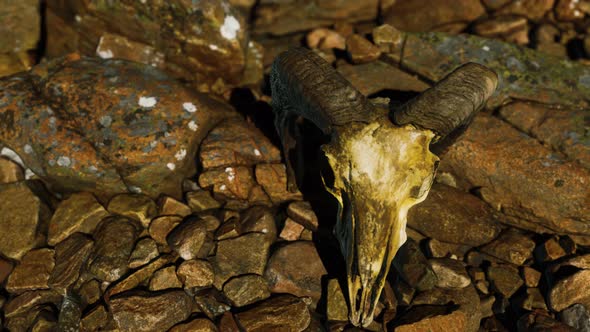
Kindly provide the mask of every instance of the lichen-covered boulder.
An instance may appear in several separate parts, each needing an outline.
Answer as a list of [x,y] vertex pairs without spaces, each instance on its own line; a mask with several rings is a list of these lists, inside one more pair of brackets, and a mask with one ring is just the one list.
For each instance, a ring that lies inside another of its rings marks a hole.
[[0,143],[13,150],[31,170],[57,191],[90,191],[102,199],[123,192],[142,193],[155,198],[162,193],[180,199],[182,179],[196,174],[195,156],[200,143],[210,129],[222,119],[237,114],[226,104],[190,90],[153,67],[122,60],[71,57],[61,58],[36,67],[32,71],[8,77],[0,81]]

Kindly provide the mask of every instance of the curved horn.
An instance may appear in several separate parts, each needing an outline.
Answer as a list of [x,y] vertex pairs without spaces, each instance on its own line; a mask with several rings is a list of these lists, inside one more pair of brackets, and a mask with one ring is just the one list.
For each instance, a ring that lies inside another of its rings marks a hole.
[[474,63],[468,63],[459,67],[440,81],[434,86],[402,106],[401,110],[393,114],[393,120],[397,125],[413,124],[433,131],[442,138],[450,134],[456,129],[463,126],[472,119],[475,114],[484,106],[486,101],[494,92],[498,83],[498,78],[495,72],[485,66]]
[[287,112],[302,116],[315,124],[325,133],[330,133],[334,126],[341,126],[354,121],[367,122],[375,115],[374,108],[361,93],[357,90],[328,63],[312,51],[302,48],[294,48],[280,54],[273,63],[270,79],[272,94],[272,106],[279,118],[287,116]]

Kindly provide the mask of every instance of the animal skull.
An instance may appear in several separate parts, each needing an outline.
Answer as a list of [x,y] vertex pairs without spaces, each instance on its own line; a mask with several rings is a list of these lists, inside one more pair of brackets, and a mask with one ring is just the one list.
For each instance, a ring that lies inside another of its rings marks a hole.
[[[321,147],[331,169],[331,176],[323,176],[324,186],[338,201],[339,209],[335,233],[346,261],[348,290],[349,318],[354,325],[367,327],[372,321],[375,309],[393,258],[406,239],[405,230],[408,210],[425,199],[432,183],[439,159],[429,149],[432,142],[448,136],[465,127],[494,91],[497,84],[497,75],[485,67],[471,63],[460,67],[433,87],[409,102],[393,115],[393,121],[369,102],[328,64],[312,52],[302,49],[294,49],[281,54],[274,63],[271,78],[275,123],[281,137],[285,155],[294,146],[295,140],[289,131],[295,118],[301,116],[310,120],[331,137],[331,141]],[[287,156],[286,159],[290,185],[294,184],[295,175]]]

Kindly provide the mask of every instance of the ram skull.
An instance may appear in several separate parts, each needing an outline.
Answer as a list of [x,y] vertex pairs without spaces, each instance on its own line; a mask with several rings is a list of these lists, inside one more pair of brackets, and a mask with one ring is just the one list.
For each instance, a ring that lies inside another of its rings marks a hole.
[[283,53],[274,61],[271,74],[272,104],[275,115],[275,124],[282,142],[287,167],[289,191],[296,188],[296,176],[289,158],[289,151],[295,147],[297,141],[292,132],[293,124],[301,117],[310,121],[331,139],[321,147],[331,169],[331,176],[324,180],[325,189],[337,199],[339,208],[335,234],[346,262],[348,290],[349,319],[353,325],[367,327],[373,320],[374,312],[394,256],[406,239],[405,230],[408,210],[425,199],[433,181],[439,158],[430,151],[430,144],[452,136],[463,129],[496,89],[497,77],[493,71],[481,65],[470,63],[461,66],[435,85],[404,105],[391,116],[371,103],[324,60],[311,51],[298,47]]

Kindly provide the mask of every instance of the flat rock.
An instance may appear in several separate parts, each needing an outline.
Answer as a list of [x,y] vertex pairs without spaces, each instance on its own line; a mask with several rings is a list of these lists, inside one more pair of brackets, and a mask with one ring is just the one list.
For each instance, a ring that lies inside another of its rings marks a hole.
[[375,45],[362,36],[357,34],[351,34],[346,40],[346,48],[349,57],[353,63],[358,64],[366,63],[371,62],[378,59],[382,51]]
[[194,191],[186,193],[186,200],[188,204],[192,211],[196,213],[221,207],[221,203],[214,199],[209,192],[204,190]]
[[319,3],[309,0],[297,0],[280,2],[272,1],[266,1],[260,4],[256,12],[257,13],[253,29],[255,33],[266,33],[274,35],[284,35],[300,31],[309,30],[316,27],[327,26],[337,22],[355,22],[371,20],[377,18],[378,5],[378,1],[374,0],[362,1],[361,2],[349,0],[340,1],[336,3]]
[[21,181],[25,179],[25,176],[22,169],[18,164],[11,160],[7,158],[0,157],[0,184],[4,184],[9,183]]
[[428,242],[428,254],[435,258],[451,257],[454,258],[462,259],[465,254],[471,249],[471,246],[445,242],[439,241],[435,239],[429,239]]
[[144,265],[148,263],[159,255],[159,253],[156,242],[151,238],[146,237],[141,239],[136,243],[134,248],[130,256],[128,265],[130,269],[134,269]]
[[25,1],[14,1],[6,2],[0,10],[0,17],[3,17],[0,21],[0,53],[12,53],[20,50],[24,51],[36,49],[38,41],[40,37],[40,15],[37,2],[33,0],[27,0]]
[[59,243],[55,247],[55,266],[52,272],[49,282],[51,288],[65,295],[70,286],[77,281],[82,267],[88,258],[95,242],[88,236],[81,233],[74,233],[66,239]]
[[182,288],[183,284],[178,277],[175,266],[168,266],[158,270],[154,272],[150,279],[148,287],[150,291],[158,291],[166,289],[175,288]]
[[414,32],[421,31],[429,31],[436,30],[442,26],[454,23],[462,23],[472,21],[485,14],[485,10],[480,1],[470,0],[451,1],[449,0],[432,2],[425,0],[409,1],[395,2],[384,15],[383,21],[401,30]]
[[265,193],[269,196],[274,205],[287,201],[296,200],[302,200],[302,195],[299,191],[292,193],[287,190],[287,181],[286,168],[284,164],[257,164],[255,170],[256,181],[263,187]]
[[330,279],[327,286],[326,309],[326,313],[328,321],[348,321],[348,307],[347,302],[339,282],[337,279]]
[[51,290],[36,290],[32,291],[28,291],[10,299],[3,308],[4,312],[4,317],[7,318],[15,317],[20,315],[35,307],[45,304],[52,304],[56,306],[62,301],[63,296]]
[[568,308],[564,309],[561,313],[561,321],[566,324],[582,332],[586,332],[590,331],[590,314],[588,310],[584,305],[579,304],[575,304]]
[[509,298],[523,285],[523,281],[520,277],[517,268],[513,266],[505,264],[507,265],[490,266],[487,271],[487,276],[492,285],[495,290],[501,294],[505,298]]
[[237,167],[226,167],[207,170],[199,175],[199,185],[203,188],[212,188],[213,193],[217,196],[245,201],[250,197],[250,194],[256,184],[254,178],[253,172],[250,168],[243,166],[239,166]]
[[551,261],[559,259],[567,254],[564,248],[560,245],[558,240],[555,238],[551,238],[546,241],[537,247],[535,251],[535,256],[539,262],[544,262]]
[[139,194],[121,194],[113,197],[108,204],[107,209],[110,213],[120,215],[138,221],[146,228],[149,226],[151,219],[157,215],[157,207],[155,202],[147,196]]
[[238,166],[252,166],[259,163],[275,163],[281,161],[281,157],[280,150],[272,144],[268,138],[258,129],[253,125],[239,118],[236,118],[225,121],[211,131],[201,144],[199,152],[199,157],[204,170],[221,167]]
[[162,216],[154,218],[150,224],[148,230],[150,237],[154,239],[158,244],[163,245],[167,245],[167,237],[173,229],[179,225],[182,221],[182,217],[173,215],[174,216]]
[[[189,81],[212,82],[220,78],[227,82],[237,83],[241,78],[246,65],[246,53],[248,41],[247,24],[244,15],[230,4],[234,1],[216,1],[191,2],[174,5],[167,3],[111,3],[100,5],[93,3],[53,3],[47,7],[52,16],[48,23],[48,55],[53,56],[76,51],[91,56],[122,58],[155,66],[165,70],[169,73]],[[190,19],[199,16],[199,21]]]
[[48,245],[55,245],[65,239],[72,234],[76,232],[91,234],[102,219],[108,216],[109,212],[101,205],[91,193],[87,192],[73,193],[70,197],[60,202],[51,219],[49,224],[48,237]]
[[291,241],[295,241],[299,239],[304,229],[304,226],[296,222],[292,219],[291,218],[287,218],[284,223],[283,229],[281,231],[279,235],[280,238],[284,240]]
[[9,258],[20,260],[24,254],[35,246],[38,242],[38,231],[47,220],[47,208],[28,186],[26,182],[15,182],[17,183],[3,184],[0,185],[0,221],[0,227],[3,231],[1,236],[0,247],[0,253]]
[[465,269],[464,263],[455,259],[445,258],[438,259],[430,259],[429,263],[437,278],[436,286],[442,288],[463,288],[468,286],[471,282],[471,280]]
[[254,206],[245,211],[240,214],[241,233],[258,232],[266,234],[269,239],[274,242],[277,237],[277,228],[274,215],[269,208],[261,206]]
[[235,238],[224,240],[218,242],[216,254],[210,260],[214,268],[215,275],[214,286],[218,289],[222,289],[223,284],[230,278],[236,276],[246,274],[254,274],[263,275],[266,266],[270,247],[272,243],[264,233],[249,233]]
[[402,279],[411,287],[422,291],[432,289],[437,282],[436,275],[430,266],[427,259],[421,251],[418,245],[414,240],[408,239],[404,245],[400,248],[393,263],[399,273],[400,278]]
[[464,312],[457,310],[447,314],[434,315],[413,323],[398,326],[393,330],[396,332],[407,332],[430,331],[449,331],[453,330],[460,331],[467,331],[466,323],[467,319]]
[[115,299],[113,299],[108,303],[109,309],[119,329],[123,331],[142,331],[167,330],[176,324],[188,318],[192,310],[192,300],[185,292],[180,291],[167,291],[156,293],[139,292],[137,293],[126,293]]
[[96,276],[99,280],[111,282],[116,280],[123,276],[128,270],[128,261],[138,235],[137,228],[132,221],[124,217],[107,217],[98,227],[94,233],[95,243],[93,251],[90,255],[87,264],[89,272]]
[[196,318],[187,323],[178,324],[168,331],[171,332],[217,332],[218,330],[214,323],[210,320],[205,318]]
[[228,105],[192,91],[151,66],[121,60],[93,58],[72,58],[58,58],[38,66],[29,72],[10,77],[0,81],[0,89],[4,92],[1,99],[0,117],[10,120],[0,132],[0,140],[13,150],[34,173],[56,191],[89,191],[104,199],[118,193],[142,193],[156,199],[161,193],[180,199],[182,180],[197,173],[194,158],[201,141],[219,119],[234,113]]
[[542,18],[547,12],[551,10],[556,0],[524,0],[522,1],[511,1],[509,5],[502,8],[496,13],[501,14],[507,14],[520,15],[532,20],[538,20]]
[[525,266],[522,269],[522,275],[524,280],[527,287],[537,287],[541,278],[542,273],[538,271],[533,268]]
[[365,95],[371,95],[386,90],[395,90],[417,92],[421,92],[429,88],[429,85],[418,78],[402,70],[392,66],[382,61],[377,60],[367,63],[355,65],[351,65],[347,63],[339,63],[337,67],[338,72],[344,76],[352,85]]
[[317,216],[313,210],[310,203],[306,201],[296,201],[290,203],[287,208],[287,215],[296,222],[300,224],[313,231],[317,231],[319,224]]
[[83,316],[80,323],[80,329],[83,331],[95,331],[99,330],[107,324],[108,318],[108,313],[103,305],[99,305]]
[[180,201],[168,196],[161,196],[158,200],[158,215],[177,215],[182,217],[186,217],[192,213],[192,209],[187,205]]
[[303,300],[291,295],[281,295],[265,301],[255,307],[244,312],[238,313],[236,316],[238,322],[246,331],[271,331],[279,329],[284,329],[290,331],[303,331],[310,323],[311,319],[309,311],[307,306]]
[[486,115],[481,115],[476,118],[463,137],[450,148],[441,162],[441,170],[450,170],[460,178],[466,179],[472,187],[480,187],[479,192],[486,203],[499,208],[507,216],[506,221],[519,227],[529,229],[536,232],[543,232],[573,234],[590,234],[590,225],[588,217],[590,210],[590,200],[589,189],[585,182],[590,181],[590,171],[576,163],[565,160],[540,144],[534,139],[523,135],[506,123]]
[[188,260],[181,263],[176,272],[179,278],[186,288],[203,287],[207,287],[213,285],[214,276],[213,267],[208,261],[204,260]]
[[501,229],[497,216],[489,206],[476,197],[449,186],[437,183],[433,185],[426,200],[409,211],[408,216],[408,226],[429,237],[445,242],[464,244],[472,246],[478,246],[490,242],[499,235]]
[[171,249],[178,253],[184,260],[190,260],[196,258],[206,258],[212,245],[212,234],[207,231],[206,224],[198,218],[183,221],[171,231],[167,237],[167,242]]
[[101,299],[103,293],[101,288],[100,282],[95,279],[91,279],[91,280],[84,282],[80,287],[78,291],[82,302],[90,305],[95,303]]
[[535,249],[535,242],[529,237],[516,230],[511,228],[504,232],[496,239],[480,249],[481,252],[510,263],[517,265],[523,265],[528,260],[532,258],[534,247]]
[[266,299],[271,296],[266,280],[261,276],[251,274],[253,275],[245,275],[232,278],[225,283],[223,287],[223,293],[234,307],[242,307]]
[[19,294],[28,291],[40,289],[48,289],[49,285],[48,282],[55,264],[54,257],[54,250],[52,249],[45,248],[32,250],[23,256],[20,264],[16,266],[8,278],[6,285],[6,290],[11,293]]
[[549,302],[553,310],[560,311],[576,303],[583,304],[586,308],[590,308],[590,270],[581,270],[570,276],[560,280],[552,287],[549,293]]
[[321,282],[322,278],[327,272],[322,262],[313,242],[307,241],[297,241],[278,248],[272,255],[268,262],[266,270],[264,274],[265,278],[268,282],[271,292],[276,293],[289,293],[300,297],[307,296],[311,297],[314,301],[318,301],[321,296],[322,287]]
[[208,317],[213,320],[217,317],[227,312],[231,309],[231,306],[227,303],[227,299],[217,289],[213,288],[209,288],[204,290],[196,292],[194,298],[197,308],[202,312]]
[[576,330],[565,324],[558,321],[550,314],[546,311],[539,310],[535,310],[535,311],[525,314],[517,320],[517,327],[518,331],[557,331],[572,332],[576,332]]
[[547,308],[544,297],[540,290],[537,288],[526,288],[526,296],[523,298],[521,306],[524,309],[529,310],[533,310],[538,309],[547,310]]

